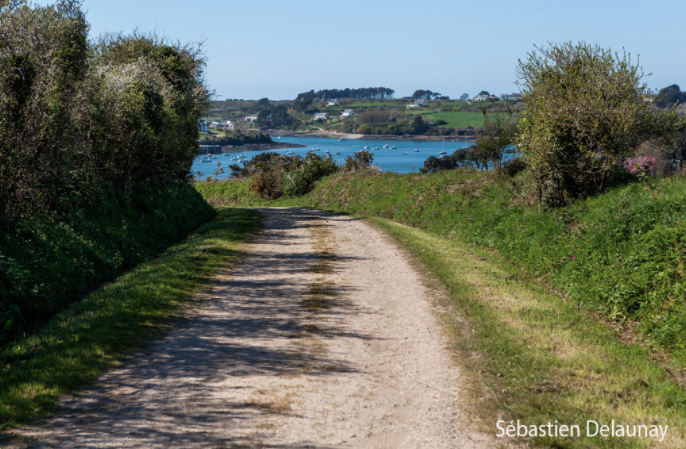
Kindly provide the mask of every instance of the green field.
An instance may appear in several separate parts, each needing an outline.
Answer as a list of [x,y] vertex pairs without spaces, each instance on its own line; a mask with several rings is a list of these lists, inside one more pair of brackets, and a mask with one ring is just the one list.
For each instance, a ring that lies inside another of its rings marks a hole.
[[422,110],[414,109],[405,111],[410,114],[423,115],[444,120],[448,123],[440,126],[456,128],[466,128],[470,126],[477,128],[483,127],[484,123],[483,114],[472,112],[434,112],[430,110],[422,109]]
[[444,119],[448,124],[442,126],[457,128],[465,128],[472,125],[475,128],[481,128],[484,124],[484,119],[483,114],[470,112],[437,112],[428,114],[436,119]]

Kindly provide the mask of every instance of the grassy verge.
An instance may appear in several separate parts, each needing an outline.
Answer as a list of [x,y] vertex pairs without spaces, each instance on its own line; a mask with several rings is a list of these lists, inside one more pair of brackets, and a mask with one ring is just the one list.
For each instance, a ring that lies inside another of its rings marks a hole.
[[[519,271],[498,255],[387,220],[375,218],[373,222],[383,228],[415,258],[421,268],[448,290],[448,307],[453,310],[446,316],[459,354],[458,361],[467,368],[466,374],[472,381],[471,401],[465,401],[482,420],[481,427],[486,433],[497,434],[496,420],[504,420],[506,426],[513,420],[528,425],[579,425],[581,437],[535,437],[527,441],[535,447],[586,448],[683,447],[686,425],[686,391],[661,367],[652,361],[650,353],[640,345],[622,343],[621,333],[603,325],[589,313],[555,295],[548,294],[540,283],[521,279]],[[587,419],[606,425],[654,425],[669,426],[663,442],[656,438],[585,437]]]
[[214,220],[200,227],[196,232],[179,244],[171,247],[155,260],[141,265],[94,292],[53,318],[32,336],[17,341],[0,350],[0,429],[16,426],[32,418],[49,416],[58,397],[93,380],[105,370],[115,366],[134,349],[162,331],[180,316],[189,300],[219,269],[237,261],[241,254],[239,248],[257,225],[260,216],[256,211],[222,209]]

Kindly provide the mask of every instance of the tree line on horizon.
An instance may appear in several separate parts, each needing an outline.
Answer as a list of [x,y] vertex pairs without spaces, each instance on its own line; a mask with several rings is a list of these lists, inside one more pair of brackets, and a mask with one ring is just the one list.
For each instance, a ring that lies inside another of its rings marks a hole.
[[326,89],[317,91],[311,90],[297,95],[296,100],[312,100],[317,99],[324,100],[328,100],[340,98],[367,99],[388,99],[393,98],[395,91],[392,89],[384,87],[369,87],[365,88],[359,88],[353,89],[349,88],[341,89]]

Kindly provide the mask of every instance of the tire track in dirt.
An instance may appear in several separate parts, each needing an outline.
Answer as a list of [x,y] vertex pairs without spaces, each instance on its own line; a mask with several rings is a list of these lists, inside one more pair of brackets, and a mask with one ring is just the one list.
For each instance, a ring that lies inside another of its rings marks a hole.
[[106,374],[88,390],[61,400],[57,419],[13,432],[13,447],[159,448],[164,447],[205,448],[328,448],[332,447],[441,448],[496,447],[490,438],[468,431],[468,418],[461,413],[461,379],[446,347],[449,343],[434,314],[430,294],[401,251],[385,235],[359,220],[310,210],[263,209],[266,227],[238,268],[218,276],[210,294],[187,322],[120,368]]

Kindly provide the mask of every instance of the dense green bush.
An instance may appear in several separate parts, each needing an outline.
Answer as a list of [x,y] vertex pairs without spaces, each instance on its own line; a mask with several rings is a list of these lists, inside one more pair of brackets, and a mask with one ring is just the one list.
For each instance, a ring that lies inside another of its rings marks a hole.
[[305,157],[300,165],[289,172],[285,174],[284,195],[290,197],[301,196],[309,192],[314,188],[316,181],[337,171],[338,167],[334,160],[330,156],[323,158],[311,153]]
[[127,192],[120,191],[102,192],[67,213],[59,215],[39,215],[13,224],[12,232],[0,234],[0,341],[5,337],[32,330],[58,311],[104,282],[109,281],[141,262],[148,260],[201,224],[214,216],[214,212],[189,184],[181,182],[163,187],[148,187],[134,188]]
[[353,172],[359,172],[371,170],[373,167],[373,153],[365,150],[361,150],[356,152],[350,156],[346,156],[345,163],[341,168],[342,171]]
[[518,157],[509,160],[503,164],[503,172],[506,176],[511,177],[515,177],[519,173],[525,170],[528,166],[525,161],[524,161]]
[[69,209],[73,204],[99,190],[124,189],[142,182],[166,183],[186,179],[197,150],[198,120],[209,99],[203,78],[204,61],[196,49],[168,43],[153,36],[130,35],[110,35],[89,46],[87,38],[88,26],[78,0],[60,0],[53,6],[45,7],[22,4],[4,7],[0,13],[0,223],[12,222],[33,214],[51,213]]
[[443,170],[451,170],[457,168],[466,168],[483,170],[488,168],[491,155],[479,147],[475,146],[456,150],[453,154],[440,157],[431,156],[425,160],[424,165],[419,171],[424,174],[433,173]]
[[169,44],[156,36],[130,35],[110,35],[89,44],[87,23],[79,0],[60,0],[48,8],[19,1],[0,3],[0,230],[0,338],[31,329],[94,286],[108,280],[157,252],[211,216],[212,211],[188,186],[192,161],[197,154],[198,121],[210,98],[203,79],[204,61],[197,48]]
[[273,152],[261,153],[255,156],[242,167],[235,165],[230,166],[233,178],[251,177],[250,190],[258,194],[260,198],[269,199],[275,199],[284,195],[289,196],[299,196],[311,191],[317,180],[334,173],[338,170],[338,166],[330,155],[323,157],[311,151],[304,158],[300,156],[286,156]]
[[518,145],[534,174],[540,201],[548,206],[557,207],[571,203],[577,198],[596,193],[607,187],[618,166],[643,143],[655,140],[671,145],[681,120],[672,112],[655,113],[647,100],[649,93],[647,85],[642,82],[643,73],[639,65],[626,54],[621,57],[612,51],[582,42],[575,44],[570,42],[560,45],[551,44],[549,48],[539,48],[517,66],[526,108],[519,124]]

